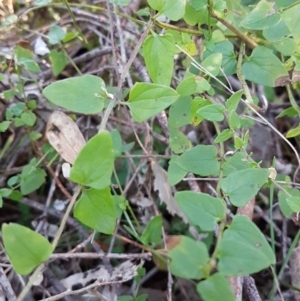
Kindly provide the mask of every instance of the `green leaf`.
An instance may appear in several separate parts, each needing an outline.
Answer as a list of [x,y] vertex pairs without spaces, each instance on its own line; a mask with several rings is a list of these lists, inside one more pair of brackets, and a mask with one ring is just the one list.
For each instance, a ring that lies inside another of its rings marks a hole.
[[289,138],[295,137],[300,135],[300,124],[295,128],[291,129],[286,133],[286,137]]
[[177,21],[182,18],[184,14],[186,1],[184,0],[175,0],[177,1],[171,0],[158,1],[156,0],[148,0],[149,5],[153,8],[159,11],[159,13],[164,15],[172,21]]
[[268,86],[272,87],[276,86],[276,79],[283,76],[288,76],[288,73],[281,62],[274,54],[271,50],[267,48],[262,46],[257,46],[253,51],[249,59],[243,64],[242,68],[242,72],[246,79],[253,82],[264,86]]
[[226,108],[229,112],[236,111],[237,108],[241,98],[243,94],[243,90],[238,90],[240,91],[237,91],[233,94],[230,97],[226,102],[225,107],[226,105]]
[[214,76],[216,76],[219,74],[222,63],[222,54],[220,53],[214,53],[210,55],[203,61],[202,65],[208,72]]
[[[286,217],[290,217],[293,212],[294,212],[289,205],[287,201],[288,195],[287,196],[285,192],[279,191],[278,194],[278,199],[279,207],[281,211],[284,215]],[[296,189],[286,188],[285,189],[288,193],[294,197],[300,197],[300,191]]]
[[178,156],[172,156],[171,160],[169,161],[168,174],[168,181],[171,186],[175,185],[181,181],[187,173],[187,171],[181,168],[177,165]]
[[96,189],[101,189],[109,185],[111,181],[111,177],[114,166],[114,159],[113,142],[110,133],[105,131],[93,136],[82,149],[78,155],[71,170],[70,175],[70,180],[76,183],[83,185],[89,186]]
[[60,106],[68,110],[84,114],[94,114],[99,113],[103,110],[104,104],[104,99],[106,99],[105,89],[105,85],[104,81],[100,78],[96,76],[90,75],[85,75],[83,76],[70,78],[58,81],[46,87],[43,91],[44,96],[51,102],[56,105]]
[[84,190],[81,195],[75,206],[74,211],[74,217],[82,223],[95,230],[101,233],[112,234],[114,231],[116,223],[116,214],[115,205],[112,197],[110,192],[110,188],[108,187],[101,190],[93,189]]
[[240,170],[246,169],[251,167],[251,166],[244,153],[240,152],[237,152],[233,154],[233,155],[226,158],[225,161],[222,166],[223,174],[224,177],[226,177],[230,174]]
[[231,75],[235,73],[236,73],[236,69],[237,63],[236,56],[233,45],[230,41],[226,40],[222,41],[215,44],[213,50],[211,50],[207,49],[204,54],[204,58],[205,58],[214,53],[218,53],[222,54],[222,61],[221,66],[223,69],[225,74],[227,75]]
[[290,34],[290,31],[283,20],[280,20],[276,25],[270,28],[263,30],[263,35],[268,41],[273,42],[281,40],[284,36],[286,36]]
[[208,105],[201,108],[197,111],[197,114],[204,119],[211,121],[215,121],[218,122],[223,121],[224,117],[224,113],[225,107],[221,104],[210,104],[212,105]]
[[297,5],[285,10],[282,14],[282,18],[289,30],[293,37],[298,39],[299,37],[300,39],[299,26],[300,18],[299,9],[298,5]]
[[130,109],[133,119],[137,122],[142,122],[155,115],[159,113],[168,107],[177,100],[179,96],[177,92],[171,88],[161,85],[149,83],[136,83],[131,90],[129,95],[129,99],[127,104]]
[[14,201],[21,201],[23,198],[23,196],[20,191],[16,190],[12,190],[10,196],[9,194],[9,199],[13,200]]
[[115,158],[121,155],[123,150],[122,139],[122,138],[119,131],[117,129],[113,129],[110,133],[110,134],[112,138],[114,149],[114,156]]
[[11,112],[13,116],[20,116],[24,111],[26,107],[26,105],[24,103],[18,102],[14,104],[6,111],[10,111]]
[[256,30],[261,30],[272,27],[279,23],[279,22],[281,18],[279,13],[275,12],[273,7],[273,3],[269,2],[265,0],[261,0],[249,14],[247,14],[243,21],[242,21],[240,25],[247,29]]
[[287,37],[283,37],[280,41],[277,41],[271,44],[275,47],[275,49],[281,53],[285,56],[289,56],[293,54],[295,51],[297,46],[295,40],[291,38]]
[[57,44],[65,38],[66,34],[64,30],[59,26],[55,25],[54,25],[50,28],[48,36],[49,42],[49,43],[53,45]]
[[198,93],[202,93],[211,89],[211,85],[209,84],[207,80],[200,76],[191,75],[187,77],[178,85],[178,86],[176,90],[179,94],[181,96],[187,96]]
[[192,99],[190,96],[181,97],[183,96],[179,97],[177,101],[172,104],[169,110],[168,126],[171,128],[178,128],[185,125],[190,124],[190,110]]
[[183,154],[177,159],[177,165],[181,168],[185,170],[202,176],[215,175],[219,173],[220,165],[217,155],[217,149],[213,146],[199,145],[187,151]]
[[269,169],[254,169],[246,169],[238,171],[232,173],[224,179],[222,180],[221,187],[224,192],[229,198],[232,204],[238,207],[246,205],[247,202],[258,193],[259,189],[267,182],[269,175]]
[[204,231],[213,231],[215,227],[217,222],[223,219],[226,215],[226,207],[224,202],[222,199],[216,198],[204,193],[199,193],[188,191],[182,191],[175,194],[175,197],[181,209],[185,214],[188,218],[192,225],[196,225],[200,227]]
[[191,4],[191,2],[187,2],[186,4],[185,11],[183,18],[186,23],[191,26],[195,26],[196,24],[200,25],[203,24],[207,24],[208,20],[207,8],[205,6],[202,10],[201,8],[198,12]]
[[227,276],[243,276],[258,272],[268,267],[276,262],[274,253],[260,230],[247,216],[241,215],[235,215],[229,228],[225,231],[220,243],[218,269],[221,273]]
[[189,237],[183,236],[178,236],[178,243],[175,247],[168,251],[168,254],[171,260],[170,265],[170,270],[172,274],[178,277],[188,279],[200,279],[204,277],[203,271],[208,263],[209,258],[207,248],[203,242],[197,242]]
[[45,182],[46,172],[43,170],[34,166],[30,165],[27,165],[23,167],[21,175],[21,191],[23,195],[26,195],[36,190],[41,187],[41,185]]
[[232,137],[233,135],[231,130],[230,129],[226,129],[223,131],[215,138],[213,143],[220,143],[226,141]]
[[152,80],[155,83],[164,85],[169,86],[171,82],[174,66],[174,61],[175,45],[173,36],[169,34],[165,34],[164,36],[154,35],[156,36],[151,35],[146,38],[143,45],[143,52],[147,69]]
[[36,115],[31,111],[27,111],[22,113],[20,119],[21,117],[21,119],[24,123],[26,125],[31,127],[34,126],[34,125],[36,121]]
[[66,55],[63,53],[56,50],[52,50],[50,53],[49,58],[51,62],[51,65],[52,71],[54,75],[55,76],[59,75],[64,69],[67,64],[68,61]]
[[42,72],[38,64],[34,61],[33,57],[33,53],[29,50],[21,47],[22,46],[17,45],[14,50],[17,65],[22,66],[28,71],[36,73]]
[[178,129],[170,128],[169,144],[171,148],[171,149],[175,154],[182,153],[192,147],[192,145],[191,141],[187,138],[185,134],[184,134],[180,131]]
[[144,245],[157,244],[161,241],[162,231],[162,217],[160,216],[155,216],[147,225],[145,229],[142,234],[141,239]]
[[281,112],[276,118],[280,118],[284,116],[293,117],[297,116],[298,114],[297,110],[295,108],[291,107],[290,107],[286,109]]
[[14,268],[17,273],[22,275],[26,275],[33,271],[33,269],[43,262],[49,259],[52,253],[52,247],[46,238],[32,230],[26,227],[13,223],[8,224],[4,223],[2,226],[2,234],[5,250]]
[[0,132],[5,132],[8,128],[11,122],[9,121],[4,121],[0,123]]
[[291,196],[291,197],[286,198],[287,205],[288,205],[293,212],[300,212],[300,197]]
[[200,295],[203,300],[204,301],[235,301],[236,299],[233,293],[229,282],[227,278],[219,273],[216,273],[205,280],[200,282],[197,286],[197,291]]
[[204,119],[198,115],[197,111],[201,108],[211,104],[211,101],[207,99],[200,97],[196,97],[192,100],[191,104],[190,113],[191,117],[190,123],[191,123],[195,126],[201,123]]

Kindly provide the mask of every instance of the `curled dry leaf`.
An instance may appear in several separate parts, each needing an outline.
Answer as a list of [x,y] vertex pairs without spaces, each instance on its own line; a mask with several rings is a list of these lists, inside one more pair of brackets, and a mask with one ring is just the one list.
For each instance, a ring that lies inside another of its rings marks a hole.
[[173,215],[176,214],[186,223],[188,223],[188,219],[178,205],[173,195],[171,187],[168,182],[167,173],[156,161],[152,160],[151,161],[151,167],[153,172],[154,178],[154,190],[158,191],[158,194],[161,202],[163,202],[166,204],[168,212]]
[[63,159],[71,164],[73,164],[77,156],[83,147],[86,143],[84,138],[78,127],[74,121],[68,116],[62,112],[56,111],[51,114],[47,124],[46,132],[46,136],[49,142],[53,147],[61,156]]

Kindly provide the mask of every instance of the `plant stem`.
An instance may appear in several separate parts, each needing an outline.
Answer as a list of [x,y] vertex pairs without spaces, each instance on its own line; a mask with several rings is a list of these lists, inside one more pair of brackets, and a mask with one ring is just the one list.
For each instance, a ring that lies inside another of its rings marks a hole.
[[[73,207],[79,194],[82,190],[78,187],[71,200],[64,215],[59,228],[53,241],[52,244],[53,251],[54,251],[61,236],[65,226],[68,218]],[[33,285],[35,280],[42,271],[44,268],[45,264],[43,263],[38,266],[34,272],[30,277],[28,282],[21,292],[16,301],[22,301],[25,297]]]
[[213,9],[211,11],[211,16],[218,20],[220,22],[224,25],[230,30],[237,35],[240,39],[246,43],[247,43],[248,46],[253,49],[257,47],[258,46],[256,42],[255,42],[250,38],[246,35],[237,29],[232,25],[226,21],[227,20],[221,18],[215,13]]
[[146,29],[140,38],[129,59],[125,66],[121,75],[120,80],[117,87],[113,98],[110,102],[106,110],[105,110],[103,118],[100,125],[99,132],[99,133],[105,130],[109,117],[114,107],[117,102],[117,96],[121,89],[127,73],[128,73],[130,67],[138,53],[139,50],[143,42],[147,36],[154,22],[150,21],[147,26]]

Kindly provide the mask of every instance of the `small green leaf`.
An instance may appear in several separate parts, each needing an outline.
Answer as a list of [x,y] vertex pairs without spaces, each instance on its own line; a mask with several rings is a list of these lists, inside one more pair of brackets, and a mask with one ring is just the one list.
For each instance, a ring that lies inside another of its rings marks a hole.
[[271,50],[263,46],[257,46],[253,51],[249,59],[243,64],[242,68],[242,72],[246,79],[253,82],[264,86],[268,86],[272,87],[276,86],[276,80],[283,76],[288,76],[288,73],[284,67],[282,63],[274,54]]
[[[288,196],[284,192],[280,191],[278,193],[278,199],[279,207],[281,211],[284,215],[286,217],[290,217],[293,212],[294,212],[289,205],[287,201]],[[300,191],[296,189],[285,188],[286,191],[290,194],[295,197],[300,197]]]
[[221,187],[224,192],[229,198],[231,203],[237,207],[244,206],[251,198],[255,196],[261,187],[267,182],[269,175],[269,169],[256,169],[250,168],[252,169],[246,169],[235,172],[230,174],[226,178],[222,180]]
[[234,139],[234,148],[237,150],[243,147],[244,146],[244,142],[243,139],[239,138],[241,137],[235,136]]
[[4,121],[0,123],[0,132],[5,132],[8,128],[11,122],[9,121]]
[[213,231],[216,225],[216,223],[224,218],[226,214],[226,207],[224,201],[218,198],[216,198],[204,193],[199,193],[188,191],[182,191],[175,194],[175,197],[181,209],[185,214],[188,218],[192,225],[196,225],[200,227],[204,231]]
[[290,117],[294,117],[298,115],[298,113],[296,109],[292,107],[290,107],[286,109],[281,112],[276,118],[280,118],[286,116]]
[[[160,9],[156,9],[160,12],[159,13],[164,15],[172,21],[177,21],[183,17],[184,15],[184,10],[186,1],[184,0],[164,0],[163,3],[162,8],[160,3],[159,7],[160,5]],[[158,2],[152,0],[147,2],[150,4],[150,2]]]
[[112,197],[110,192],[110,188],[108,187],[101,190],[93,189],[84,190],[81,195],[75,206],[74,211],[74,217],[84,224],[93,229],[101,233],[112,234],[114,231],[116,223],[116,214],[115,205]]
[[64,39],[66,34],[63,29],[60,26],[54,25],[50,28],[50,30],[48,35],[49,43],[53,45],[57,44]]
[[286,137],[289,138],[295,137],[300,135],[300,125],[299,125],[295,128],[291,129],[286,133]]
[[276,12],[273,7],[273,3],[269,2],[265,0],[261,0],[249,14],[247,14],[243,21],[242,21],[240,25],[247,29],[256,30],[261,30],[269,28],[271,28],[277,24],[278,24],[281,18],[279,13]]
[[145,229],[142,234],[141,239],[144,245],[157,244],[161,241],[162,231],[162,217],[160,216],[155,216],[147,225]]
[[298,28],[300,20],[299,7],[296,5],[288,9],[284,10],[284,11],[282,14],[282,19],[285,23],[289,30],[291,34],[294,38],[300,38],[299,28]]
[[10,111],[11,112],[13,116],[20,116],[24,111],[26,107],[26,105],[24,103],[18,102],[14,104],[6,111]]
[[176,90],[181,96],[188,96],[193,94],[202,93],[211,89],[211,85],[209,84],[207,80],[200,76],[192,75],[190,75],[181,82],[178,86]]
[[288,205],[293,212],[300,212],[300,197],[291,196],[291,197],[286,198],[287,205]]
[[171,128],[178,128],[188,124],[190,124],[190,108],[192,100],[193,99],[189,96],[181,97],[183,96],[179,97],[177,101],[172,104],[169,110],[168,126]]
[[232,94],[228,100],[227,100],[225,105],[227,110],[230,112],[235,111],[237,108],[241,98],[243,94],[243,92],[244,91],[240,90],[238,91],[237,91],[233,94]]
[[180,157],[176,156],[172,156],[171,160],[169,161],[168,174],[168,181],[171,186],[175,185],[181,181],[187,173],[187,171],[181,168],[176,164],[177,160]]
[[43,262],[49,259],[52,253],[52,247],[46,238],[32,230],[26,227],[13,223],[8,224],[4,223],[2,226],[2,233],[5,250],[16,272],[22,275],[26,275],[30,273],[36,267]]
[[34,166],[30,165],[27,165],[23,167],[21,175],[21,191],[23,195],[26,195],[36,190],[41,187],[41,185],[45,182],[46,172],[43,170]]
[[220,53],[214,53],[210,55],[203,61],[202,66],[211,74],[214,76],[216,76],[219,74],[222,63],[222,54]]
[[200,282],[197,286],[197,291],[200,295],[202,297],[203,301],[235,301],[236,299],[233,293],[229,282],[227,278],[221,274],[220,273],[216,273],[205,280]]
[[14,201],[21,201],[23,198],[23,196],[21,192],[17,190],[12,190],[9,196],[9,200],[10,199]]
[[182,153],[192,147],[192,145],[191,141],[187,138],[185,134],[184,134],[180,131],[178,129],[170,128],[169,144],[171,148],[171,149],[175,154]]
[[82,149],[78,155],[71,170],[70,174],[70,178],[73,182],[92,187],[92,188],[101,189],[109,185],[111,181],[111,177],[114,166],[114,159],[113,142],[110,133],[105,131],[96,135],[88,141],[86,145]]
[[231,130],[230,129],[226,129],[223,131],[215,138],[214,143],[220,143],[226,141],[232,137],[233,135]]
[[247,216],[241,215],[235,215],[229,228],[224,233],[220,243],[218,269],[221,273],[227,276],[243,276],[258,272],[266,268],[272,264],[276,264],[275,256],[271,248],[267,242],[263,234],[259,229]]
[[177,100],[179,96],[177,92],[171,88],[161,85],[149,83],[136,83],[130,92],[129,99],[127,104],[130,109],[133,119],[137,122],[142,122],[155,115],[159,113],[168,107]]
[[203,271],[208,263],[209,258],[207,248],[203,242],[197,242],[189,237],[183,236],[178,237],[179,242],[175,247],[168,251],[168,254],[171,260],[170,265],[170,270],[172,274],[178,277],[188,279],[200,279],[204,277]]
[[226,177],[230,174],[236,172],[236,171],[246,169],[251,167],[250,163],[249,162],[246,157],[246,155],[242,152],[237,152],[233,154],[233,155],[226,158],[225,161],[222,166],[223,174],[224,177]]
[[273,43],[273,45],[275,48],[277,50],[285,56],[289,56],[293,54],[295,52],[297,44],[296,44],[295,40],[289,37],[284,37],[279,41],[277,41]]
[[191,123],[195,126],[201,123],[204,119],[205,118],[200,117],[197,111],[201,108],[211,104],[211,101],[207,99],[200,97],[195,97],[192,101],[190,111],[191,119]]
[[223,121],[224,117],[224,113],[225,107],[221,104],[212,104],[203,107],[198,110],[197,113],[199,116],[205,119],[210,121],[214,121],[218,122]]
[[65,54],[56,50],[52,50],[50,53],[49,58],[51,62],[51,65],[52,71],[54,75],[55,76],[59,75],[64,69],[67,64],[67,58]]
[[38,132],[33,131],[29,133],[29,138],[31,141],[35,141],[39,139],[43,136],[42,134]]
[[285,36],[289,35],[290,33],[290,31],[286,25],[287,24],[283,21],[285,20],[280,20],[275,26],[263,30],[263,35],[268,41],[273,42],[279,41]]
[[[236,55],[233,45],[229,40],[224,40],[226,41],[222,41],[215,44],[213,49],[211,50],[207,49],[204,54],[204,59],[213,53],[221,53],[222,55],[222,62],[221,66],[224,71],[225,75],[231,75],[235,73],[236,73],[236,68],[237,64]],[[216,31],[216,29],[213,33],[213,36]]]
[[171,82],[174,66],[174,61],[175,45],[173,36],[169,34],[165,34],[164,36],[154,35],[148,36],[144,42],[143,47],[143,52],[147,69],[152,80],[155,83],[164,85],[169,86]]
[[20,119],[21,117],[21,119],[24,123],[26,125],[31,127],[34,126],[34,125],[36,121],[36,116],[33,112],[29,111],[27,111],[22,113]]
[[84,114],[94,114],[99,113],[103,110],[104,104],[104,99],[108,98],[104,92],[105,88],[105,84],[103,80],[97,76],[89,75],[85,75],[83,76],[70,78],[58,81],[46,87],[43,91],[44,96],[51,102],[56,105],[60,106],[68,110]]
[[21,66],[22,66],[28,71],[36,73],[42,72],[38,64],[34,61],[33,57],[33,53],[29,50],[21,47],[19,45],[15,47],[14,51],[16,59],[16,63]]
[[240,117],[238,115],[235,111],[232,111],[230,114],[228,121],[228,122],[230,129],[235,130],[239,129],[241,125]]
[[199,145],[187,151],[178,158],[176,164],[181,168],[189,172],[195,173],[195,174],[203,176],[214,175],[218,174],[220,168],[220,164],[218,160],[217,153],[217,149],[213,146]]

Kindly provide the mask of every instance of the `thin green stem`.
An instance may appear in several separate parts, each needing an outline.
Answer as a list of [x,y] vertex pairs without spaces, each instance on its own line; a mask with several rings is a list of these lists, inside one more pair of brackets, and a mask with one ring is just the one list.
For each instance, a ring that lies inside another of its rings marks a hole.
[[160,27],[173,30],[180,32],[196,35],[203,35],[203,34],[202,30],[195,30],[187,28],[183,28],[173,25],[161,22],[157,20],[154,20],[155,24],[159,26]]
[[[64,215],[59,228],[54,239],[52,243],[52,250],[54,251],[62,234],[68,218],[73,207],[79,194],[82,190],[78,187],[71,200]],[[42,271],[45,265],[43,262],[41,265],[39,265],[29,279],[28,283],[26,285],[21,292],[16,301],[22,301],[25,297],[33,285],[35,281],[38,276]]]
[[153,24],[151,20],[148,24],[146,29],[137,43],[137,44],[132,53],[131,56],[125,66],[121,75],[121,77],[117,87],[113,98],[110,102],[107,108],[104,113],[99,129],[99,133],[105,130],[109,117],[113,109],[117,102],[117,96],[118,94],[121,90],[123,83],[131,65],[136,57],[140,48],[141,48],[143,42],[147,36]]
[[[220,169],[219,178],[217,185],[217,190],[218,196],[221,196],[221,183],[223,175],[223,173],[222,169]],[[220,142],[220,156],[222,161],[224,158],[225,153],[224,144],[223,142]],[[222,132],[221,131],[218,123],[217,122],[213,122],[215,128],[218,135]]]
[[72,20],[73,20],[74,25],[80,36],[84,42],[86,45],[87,43],[87,41],[84,36],[76,21],[75,17],[73,13],[67,0],[62,0],[68,11],[70,15]]

